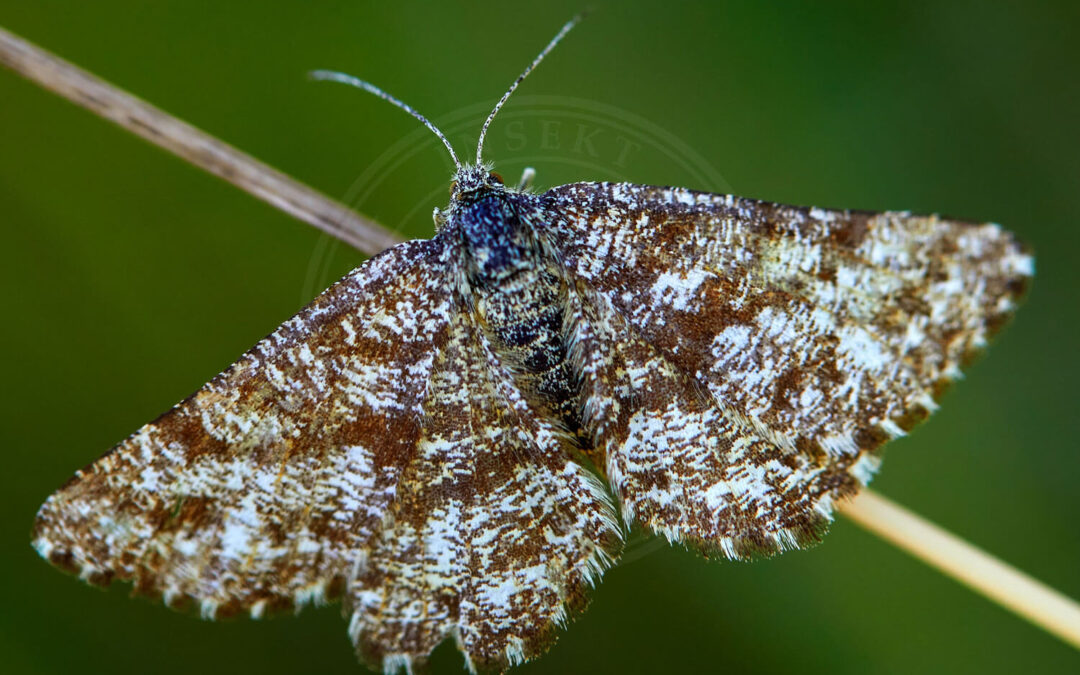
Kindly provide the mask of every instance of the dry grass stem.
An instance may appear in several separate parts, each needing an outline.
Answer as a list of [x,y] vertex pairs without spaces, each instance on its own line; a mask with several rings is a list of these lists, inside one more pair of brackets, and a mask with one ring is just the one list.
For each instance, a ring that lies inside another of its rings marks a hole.
[[401,238],[336,201],[272,168],[252,157],[69,63],[0,28],[0,63],[41,86],[111,121],[146,140],[227,181],[284,212],[309,224],[363,252],[372,255],[401,242]]
[[842,513],[863,527],[947,575],[1032,622],[1080,650],[1080,605],[1075,601],[926,520],[870,490],[863,490],[856,498],[842,507]]

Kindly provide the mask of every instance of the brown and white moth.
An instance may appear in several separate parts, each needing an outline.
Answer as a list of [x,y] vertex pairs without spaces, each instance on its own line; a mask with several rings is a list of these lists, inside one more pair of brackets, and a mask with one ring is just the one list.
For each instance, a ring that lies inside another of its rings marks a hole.
[[935,399],[1010,316],[1033,270],[1033,258],[1001,227],[924,216],[793,207],[684,189],[580,182],[533,195],[524,184],[510,188],[481,161],[484,132],[513,89],[569,29],[570,22],[505,94],[481,130],[475,165],[461,164],[446,139],[415,111],[367,83],[329,72],[317,76],[349,82],[390,100],[419,118],[442,138],[457,165],[448,208],[437,212],[434,238],[401,244],[357,268],[204,387],[82,470],[40,507],[33,545],[51,562],[99,585],[118,578],[172,606],[195,604],[207,619],[246,612],[253,616],[341,597],[349,620],[349,635],[364,662],[388,672],[413,671],[443,639],[454,638],[471,670],[509,667],[539,654],[553,642],[557,628],[585,606],[587,590],[619,556],[626,526],[632,522],[710,555],[742,559],[807,546],[824,534],[837,501],[851,496],[875,474],[882,443],[907,431],[936,408]]

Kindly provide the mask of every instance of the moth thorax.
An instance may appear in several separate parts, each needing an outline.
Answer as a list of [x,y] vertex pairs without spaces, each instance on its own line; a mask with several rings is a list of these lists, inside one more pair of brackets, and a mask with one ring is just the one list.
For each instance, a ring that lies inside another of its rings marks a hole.
[[474,281],[482,285],[496,286],[536,265],[535,254],[528,227],[522,222],[505,192],[487,190],[460,201],[454,217],[461,230],[468,254],[470,274]]

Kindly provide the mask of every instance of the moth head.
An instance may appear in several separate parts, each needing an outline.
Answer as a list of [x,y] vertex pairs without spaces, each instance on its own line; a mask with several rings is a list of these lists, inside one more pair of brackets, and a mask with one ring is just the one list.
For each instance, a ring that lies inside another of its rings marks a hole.
[[450,185],[450,193],[452,201],[465,199],[480,192],[505,190],[502,177],[497,173],[491,170],[491,166],[487,164],[479,165],[466,165],[457,170]]

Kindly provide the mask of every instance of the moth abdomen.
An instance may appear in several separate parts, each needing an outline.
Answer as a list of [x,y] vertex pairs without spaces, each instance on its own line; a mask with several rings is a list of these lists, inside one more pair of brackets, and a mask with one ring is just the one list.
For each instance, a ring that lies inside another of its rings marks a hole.
[[506,278],[502,283],[484,288],[477,296],[477,311],[483,318],[493,346],[507,365],[511,367],[520,386],[529,393],[534,405],[567,432],[584,441],[579,412],[579,387],[568,357],[565,327],[566,290],[564,281],[551,271],[534,248],[530,247],[530,263]]

